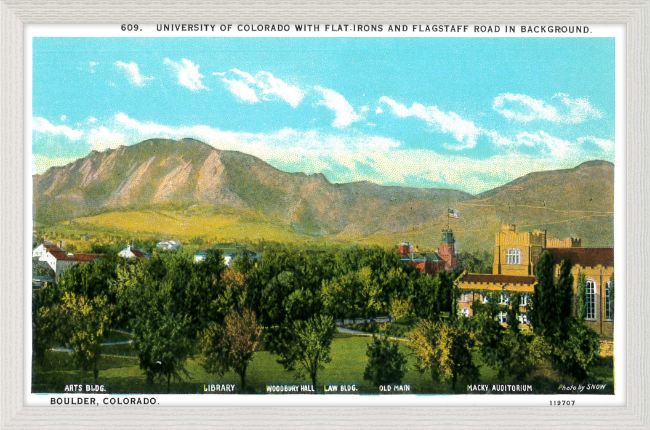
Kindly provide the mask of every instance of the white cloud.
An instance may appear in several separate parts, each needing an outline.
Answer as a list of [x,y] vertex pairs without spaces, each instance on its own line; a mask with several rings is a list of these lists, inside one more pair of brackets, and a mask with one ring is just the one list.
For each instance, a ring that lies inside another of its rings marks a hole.
[[383,109],[381,107],[380,105],[379,108],[378,106],[375,112],[377,114],[381,114],[383,113]]
[[590,119],[596,119],[601,118],[603,113],[591,106],[590,102],[584,98],[571,99],[567,94],[559,93],[553,96],[553,99],[558,98],[562,105],[558,107],[541,100],[535,99],[527,95],[521,94],[504,93],[497,96],[493,102],[493,109],[501,114],[508,119],[520,122],[528,122],[536,120],[544,120],[556,123],[578,124]]
[[364,118],[355,112],[353,108],[342,95],[333,90],[325,88],[319,86],[315,86],[314,89],[320,92],[324,99],[317,104],[324,105],[335,113],[335,121],[331,124],[335,127],[340,128],[346,127],[355,122],[362,120]]
[[579,137],[578,142],[582,145],[588,142],[596,145],[606,152],[613,152],[615,144],[613,140],[602,139],[591,136],[584,137]]
[[95,69],[94,68],[100,63],[91,61],[89,63],[90,71],[91,73],[95,73]]
[[226,74],[226,72],[213,72],[212,75],[215,76],[225,76]]
[[91,123],[96,123],[98,121],[97,118],[93,117],[90,117],[86,120]]
[[234,67],[231,71],[239,76],[244,79],[244,81],[248,84],[255,84],[255,78],[249,73],[240,70]]
[[[559,115],[557,109],[543,101],[534,99],[526,95],[506,93],[496,97],[493,102],[493,109],[500,113],[508,119],[523,122],[527,122],[538,119],[542,119],[555,122],[559,122]],[[506,108],[505,105],[511,103],[520,109],[517,110]]]
[[60,135],[64,136],[70,140],[75,141],[80,139],[83,135],[83,131],[73,129],[67,126],[63,125],[53,125],[47,120],[38,116],[33,119],[33,130],[40,133],[47,134],[55,136]]
[[88,134],[87,140],[93,149],[99,151],[103,151],[107,149],[115,148],[125,143],[125,135],[119,132],[110,130],[104,126],[101,126],[90,130]]
[[152,76],[145,76],[140,73],[138,65],[135,62],[125,63],[121,61],[116,61],[115,65],[118,69],[122,69],[126,74],[129,82],[137,86],[142,87],[146,85],[146,83],[154,79]]
[[[583,154],[590,153],[592,158],[601,157],[609,155],[614,152],[614,141],[605,139],[597,138],[593,136],[579,137],[574,141],[563,139],[553,136],[546,132],[541,130],[536,132],[521,132],[510,138],[502,136],[498,133],[494,131],[484,131],[483,133],[492,139],[493,143],[497,146],[515,148],[521,145],[531,147],[539,148],[542,154],[554,158],[552,159],[571,158]],[[587,142],[599,146],[606,154],[598,154],[588,151],[584,151],[583,147]]]
[[208,88],[202,84],[201,80],[204,76],[199,73],[199,64],[195,65],[192,61],[183,58],[180,63],[172,61],[168,58],[164,58],[164,63],[170,66],[176,75],[179,84],[193,91],[197,91]]
[[246,102],[255,103],[261,99],[266,101],[278,99],[282,100],[289,104],[294,108],[298,106],[304,97],[305,93],[302,89],[297,86],[289,84],[270,73],[265,71],[260,71],[254,76],[251,74],[235,68],[229,71],[237,76],[232,79],[222,78],[223,82],[227,84],[230,91],[239,99]]
[[477,145],[476,139],[483,131],[479,128],[471,121],[463,119],[457,114],[453,112],[444,112],[435,106],[430,106],[426,107],[420,103],[415,103],[409,108],[383,95],[378,102],[388,104],[391,109],[393,114],[401,118],[410,117],[415,117],[425,121],[435,129],[443,133],[447,133],[452,134],[461,145],[448,145],[449,149],[461,149],[472,148]]
[[295,108],[300,104],[304,96],[304,92],[299,87],[288,84],[282,80],[275,77],[270,72],[261,71],[255,75],[256,81],[256,85],[262,90],[262,94],[266,96],[274,96],[286,102]]
[[[587,151],[581,144],[592,143],[601,147],[608,147],[609,141],[588,136],[572,142],[560,139],[542,131],[534,133],[520,133],[511,138],[485,132],[486,136],[507,146],[497,155],[481,160],[459,155],[443,155],[431,150],[415,150],[404,148],[403,142],[390,138],[355,131],[328,133],[317,130],[298,130],[287,128],[268,133],[253,133],[226,131],[203,125],[175,127],[151,122],[143,122],[119,112],[110,124],[93,127],[85,136],[92,149],[101,150],[136,143],[149,138],[195,138],[219,149],[240,151],[257,157],[282,170],[325,174],[333,183],[366,180],[382,184],[394,184],[410,186],[429,184],[451,187],[474,193],[484,191],[534,171],[574,167],[581,162],[596,158],[603,158],[602,152]],[[73,160],[66,158],[50,158],[39,156],[36,171],[43,172],[48,166],[65,164]],[[522,145],[539,147],[543,150],[528,154],[517,152],[516,147]],[[64,127],[43,123],[45,127]]]
[[554,98],[559,98],[562,103],[570,110],[564,115],[564,122],[575,124],[581,123],[591,119],[598,119],[602,117],[603,113],[591,105],[588,99],[584,98],[579,98],[571,99],[567,94],[559,93],[554,96]]
[[144,123],[131,118],[127,115],[123,113],[119,113],[115,115],[116,123],[128,130],[132,130],[136,131],[147,138],[164,137],[175,137],[175,132],[171,127],[163,126],[156,124],[152,122]]
[[525,145],[531,147],[541,147],[544,152],[545,152],[555,159],[565,159],[576,154],[578,147],[577,142],[572,142],[552,136],[542,130],[534,133],[524,132],[518,133],[514,139],[515,144]]
[[223,82],[227,84],[229,91],[234,95],[241,101],[252,103],[256,103],[260,101],[254,89],[248,86],[245,82],[237,80],[230,80],[224,78]]
[[189,127],[171,127],[150,122],[141,122],[123,113],[118,113],[115,117],[116,126],[123,128],[124,132],[129,131],[136,132],[138,136],[133,136],[133,141],[156,137],[163,137],[177,139],[188,137],[196,138],[221,149],[241,150],[255,155],[268,150],[273,151],[284,148],[292,151],[307,152],[321,149],[329,153],[335,152],[364,151],[385,151],[396,148],[401,144],[396,140],[379,136],[372,136],[361,133],[354,133],[347,135],[324,134],[315,130],[305,131],[300,131],[288,128],[284,128],[274,133],[254,133],[225,131],[201,125]]
[[66,121],[67,117],[66,115],[62,115],[61,117],[61,121]]

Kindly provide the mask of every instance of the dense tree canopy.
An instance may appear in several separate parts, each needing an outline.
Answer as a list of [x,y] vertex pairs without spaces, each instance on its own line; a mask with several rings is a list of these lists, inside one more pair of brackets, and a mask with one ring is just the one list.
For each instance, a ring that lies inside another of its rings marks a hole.
[[319,371],[324,369],[324,365],[331,361],[330,351],[331,345],[336,328],[332,318],[329,316],[316,315],[306,321],[297,321],[293,324],[292,331],[293,342],[284,346],[280,351],[280,358],[279,362],[288,370],[295,371],[298,377],[308,376],[312,382],[315,392],[318,392],[317,375]]
[[456,387],[456,383],[460,380],[470,382],[478,381],[479,371],[472,357],[472,349],[475,343],[474,337],[464,324],[459,322],[445,324],[441,322],[422,320],[409,335],[411,347],[416,358],[416,368],[421,372],[430,372],[434,381],[441,379],[450,384],[453,391]]
[[403,378],[407,371],[406,366],[407,360],[404,354],[399,351],[399,345],[396,341],[392,341],[385,337],[381,338],[377,337],[373,337],[373,341],[368,344],[366,354],[368,357],[368,362],[365,368],[363,378],[369,381],[376,387],[392,383],[397,384],[401,383]]
[[204,356],[204,368],[209,372],[221,375],[232,369],[240,376],[241,384],[241,390],[245,392],[246,384],[246,374],[249,364],[260,341],[261,333],[261,327],[257,322],[254,313],[247,309],[240,313],[234,310],[227,315],[223,325],[212,323],[205,331],[201,340],[201,351]]

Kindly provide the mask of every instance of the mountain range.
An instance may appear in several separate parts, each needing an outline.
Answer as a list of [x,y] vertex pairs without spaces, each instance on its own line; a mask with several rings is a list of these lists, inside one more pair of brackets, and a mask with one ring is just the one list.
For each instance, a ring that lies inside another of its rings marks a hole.
[[[137,144],[99,152],[95,151],[65,166],[51,168],[42,174],[33,176],[34,220],[40,224],[51,225],[68,221],[90,225],[102,214],[139,213],[181,213],[189,220],[199,207],[202,214],[235,216],[233,222],[274,225],[296,234],[342,241],[389,246],[404,239],[431,249],[439,243],[441,230],[449,222],[459,241],[469,248],[488,249],[493,245],[494,232],[502,224],[517,224],[520,229],[547,229],[551,237],[581,236],[585,246],[612,246],[613,240],[614,165],[606,161],[594,160],[569,169],[531,173],[504,185],[476,195],[453,189],[384,186],[369,182],[331,183],[324,175],[284,172],[253,156],[235,151],[220,150],[196,140],[150,139]],[[447,207],[453,207],[461,213],[460,219],[447,220]],[[152,217],[148,232],[163,231]],[[194,236],[210,235],[208,231],[197,227]],[[244,231],[242,237],[261,237],[253,231]]]

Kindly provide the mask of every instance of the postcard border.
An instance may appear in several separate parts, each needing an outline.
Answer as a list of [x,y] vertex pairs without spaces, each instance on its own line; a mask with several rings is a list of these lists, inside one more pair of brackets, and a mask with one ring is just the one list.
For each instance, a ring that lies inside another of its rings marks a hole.
[[[650,137],[650,45],[650,1],[576,2],[567,4],[550,1],[527,5],[521,2],[441,2],[426,5],[420,2],[376,2],[357,5],[318,1],[300,2],[288,1],[271,4],[260,1],[217,3],[204,1],[188,3],[140,1],[88,3],[56,1],[0,1],[0,95],[0,161],[2,176],[1,236],[2,242],[0,309],[1,356],[0,409],[2,428],[83,428],[100,423],[102,428],[184,427],[209,428],[218,422],[220,427],[302,428],[307,424],[323,427],[385,427],[391,424],[401,427],[462,427],[495,428],[512,427],[603,428],[650,428],[650,401],[647,389],[650,385],[650,369],[642,364],[650,351],[648,339],[650,292],[644,288],[641,271],[648,257],[650,232],[646,218],[648,211],[647,185],[650,181],[650,151],[642,139]],[[602,408],[556,408],[553,414],[543,408],[521,409],[516,407],[463,409],[460,417],[456,407],[442,408],[290,408],[266,407],[244,408],[178,408],[163,410],[158,408],[100,409],[23,407],[23,376],[25,372],[23,354],[24,216],[24,191],[21,185],[24,175],[23,122],[23,23],[189,22],[204,19],[212,15],[213,20],[237,22],[389,22],[523,22],[622,23],[627,24],[627,247],[633,251],[627,255],[628,302],[627,341],[627,406]]]

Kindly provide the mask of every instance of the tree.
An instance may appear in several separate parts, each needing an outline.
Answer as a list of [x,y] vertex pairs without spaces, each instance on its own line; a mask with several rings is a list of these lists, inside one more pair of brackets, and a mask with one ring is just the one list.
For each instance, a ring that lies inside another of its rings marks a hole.
[[185,364],[192,348],[191,334],[192,320],[189,315],[177,311],[170,293],[171,287],[170,282],[164,282],[159,289],[154,285],[140,285],[140,305],[132,323],[134,334],[134,348],[138,354],[140,367],[145,372],[147,383],[152,384],[156,378],[167,380],[167,392],[169,392],[171,378],[179,379],[181,371],[186,374]]
[[381,338],[373,336],[373,342],[368,345],[366,353],[368,357],[368,362],[365,368],[363,378],[369,381],[375,386],[384,385],[392,383],[400,384],[407,370],[405,366],[407,361],[404,355],[399,350],[399,344],[385,337]]
[[491,293],[486,303],[483,304],[477,301],[473,305],[474,317],[473,322],[477,332],[480,343],[480,351],[483,361],[492,367],[499,368],[503,353],[502,344],[505,329],[497,320],[497,315],[502,309],[498,302],[498,297],[499,293]]
[[308,376],[311,380],[316,393],[318,392],[317,377],[318,371],[324,369],[324,364],[331,362],[330,350],[335,330],[335,325],[331,316],[319,315],[321,316],[314,316],[306,321],[295,321],[291,331],[294,341],[290,344],[281,349],[279,363],[283,365],[288,371],[295,371],[298,378]]
[[588,369],[592,366],[595,361],[599,351],[600,343],[598,335],[596,331],[589,327],[582,321],[571,319],[566,337],[567,339],[555,352],[553,356],[553,366],[563,375],[571,376],[580,382],[585,381],[588,377]]
[[569,319],[565,331],[563,342],[558,348],[552,358],[552,362],[554,366],[561,374],[574,377],[577,381],[584,381],[588,375],[587,371],[594,362],[599,351],[600,345],[598,334],[585,323],[586,313],[586,275],[580,274],[578,278],[578,296],[576,314],[576,318]]
[[240,313],[233,310],[226,318],[223,326],[212,323],[204,333],[201,342],[201,349],[205,357],[203,367],[210,373],[215,373],[222,375],[231,369],[239,375],[241,380],[241,391],[245,390],[247,368],[259,343],[261,335],[261,327],[257,322],[255,314],[247,309]]
[[100,296],[107,296],[108,303],[115,304],[115,299],[110,290],[110,284],[116,277],[117,260],[114,258],[101,258],[93,262],[75,264],[67,269],[59,276],[58,287],[63,293],[67,292],[79,296],[83,296],[90,300]]
[[428,276],[418,271],[414,271],[412,275],[413,283],[413,292],[412,296],[414,312],[420,318],[432,321],[437,321],[441,319],[444,313],[449,314],[450,319],[454,319],[456,315],[456,302],[455,291],[453,283],[453,274],[446,272],[440,272],[433,276]]
[[326,313],[336,318],[345,318],[361,316],[365,317],[372,316],[376,316],[381,310],[386,310],[387,306],[382,300],[382,292],[380,286],[373,277],[372,269],[369,267],[364,267],[356,271],[347,273],[339,277],[329,280],[324,280],[321,292],[321,299]]
[[49,276],[53,278],[55,278],[55,271],[48,265],[40,265],[36,267],[35,266],[34,273],[36,275],[42,275]]
[[234,268],[227,268],[222,274],[220,280],[215,279],[213,283],[213,287],[218,293],[212,303],[210,314],[210,320],[213,322],[222,323],[228,314],[234,311],[243,310],[247,301],[248,289],[248,276]]
[[[480,349],[484,362],[495,368],[500,379],[510,376],[517,381],[524,380],[535,368],[537,364],[548,351],[543,337],[535,336],[522,332],[518,318],[519,314],[520,294],[516,293],[509,298],[509,304],[497,304],[496,297],[489,303],[483,306],[484,312],[479,311],[479,315],[476,319],[479,325],[482,344]],[[503,312],[507,312],[507,329],[495,319],[497,312]]]
[[486,251],[476,251],[472,252],[464,251],[459,252],[459,259],[461,266],[461,270],[466,271],[469,273],[478,273],[491,274],[493,266],[493,255]]
[[586,379],[588,375],[587,371],[594,361],[599,349],[599,341],[598,334],[585,323],[584,319],[586,315],[585,296],[586,280],[583,275],[579,275],[578,282],[579,293],[576,313],[577,319],[573,314],[573,279],[570,262],[566,260],[562,261],[557,284],[553,283],[553,261],[549,252],[545,251],[538,265],[538,283],[532,298],[531,321],[537,334],[542,335],[550,345],[550,354],[553,367],[562,374],[574,377],[578,382]]
[[455,390],[457,380],[476,381],[479,375],[478,367],[474,364],[471,350],[475,343],[474,338],[462,323],[445,324],[438,322],[423,320],[408,334],[411,339],[410,345],[416,358],[416,368],[421,372],[431,372],[433,381],[441,379],[451,384],[451,389]]
[[556,287],[556,302],[558,307],[557,312],[557,336],[559,336],[561,341],[566,339],[566,335],[569,331],[569,327],[573,314],[574,291],[573,289],[574,279],[571,270],[571,264],[569,260],[563,260],[560,266],[560,272]]
[[94,381],[97,382],[99,370],[98,366],[101,356],[101,344],[108,332],[111,321],[110,316],[111,312],[104,296],[90,300],[83,296],[78,296],[66,292],[62,308],[63,320],[59,320],[60,328],[64,332],[65,345],[73,349],[73,362],[84,371],[92,370]]
[[571,263],[567,260],[562,261],[559,277],[556,285],[554,277],[555,266],[552,255],[546,250],[542,255],[537,267],[537,280],[531,302],[530,316],[533,327],[536,334],[544,336],[554,348],[567,338],[569,321],[572,317],[573,295],[573,277],[571,273]]
[[410,315],[412,307],[411,299],[404,299],[394,298],[390,306],[390,314],[397,320]]
[[576,315],[578,320],[585,321],[587,313],[586,304],[586,282],[587,282],[585,274],[581,273],[578,277],[578,295]]
[[[61,339],[61,323],[64,319],[62,313],[61,305],[51,306],[39,306],[38,299],[34,301],[32,318],[33,322],[32,339],[34,363],[43,363],[45,356],[45,352],[47,351],[58,342],[64,343]],[[52,286],[48,286],[38,292],[37,299],[48,288],[52,289]]]
[[555,334],[557,320],[555,317],[557,313],[557,308],[554,278],[554,264],[552,256],[548,251],[544,251],[537,265],[537,282],[534,287],[534,292],[531,298],[531,306],[529,311],[530,319],[536,334],[551,337]]

